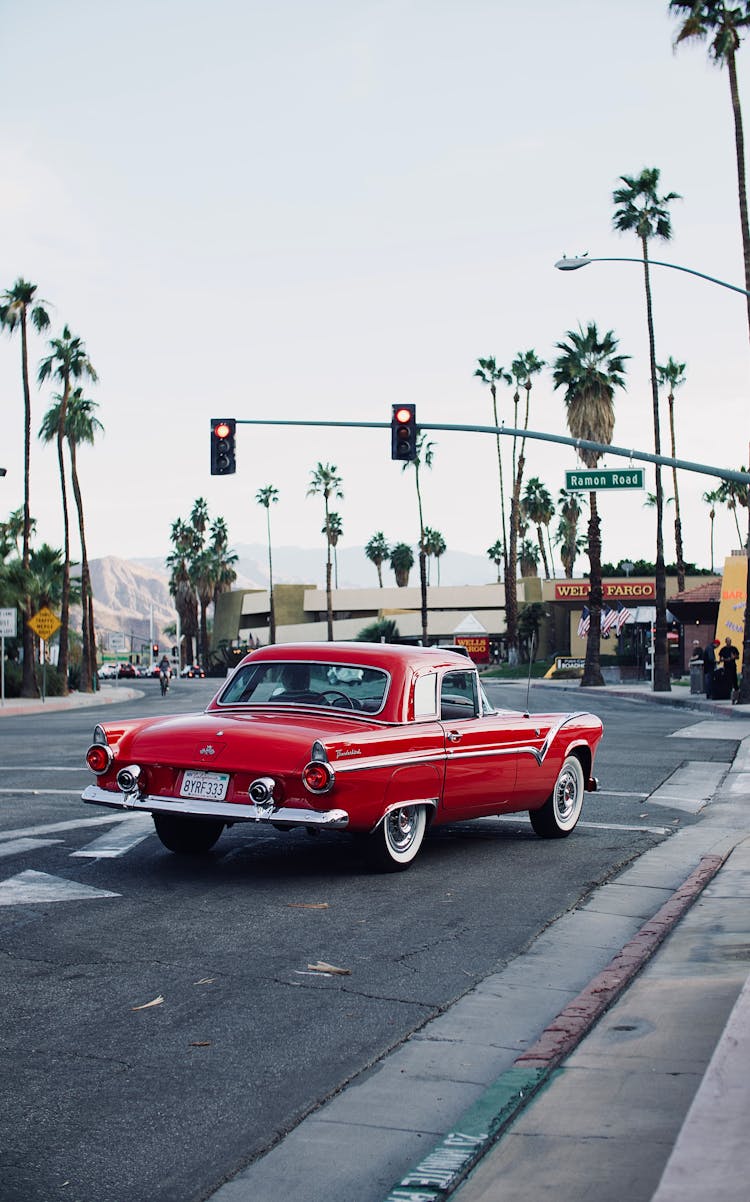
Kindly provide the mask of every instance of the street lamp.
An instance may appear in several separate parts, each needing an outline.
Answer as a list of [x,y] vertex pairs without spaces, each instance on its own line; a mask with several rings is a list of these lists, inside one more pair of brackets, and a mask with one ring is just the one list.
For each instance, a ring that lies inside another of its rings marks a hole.
[[[750,703],[750,508],[748,518],[748,537],[746,545],[747,563],[746,596],[744,619],[743,664],[739,690],[739,702]],[[643,265],[644,259],[632,257],[591,257],[584,255],[570,257],[564,256],[554,264],[556,268],[563,271],[572,271],[586,266],[592,262],[631,262]],[[694,269],[668,262],[649,259],[647,264],[665,267],[692,275],[749,297],[750,291]]]
[[[631,262],[643,265],[644,260],[640,258],[622,257],[590,257],[586,255],[574,257],[564,256],[553,265],[561,271],[570,271],[577,270],[593,262]],[[750,295],[746,289],[739,287],[697,270],[680,265],[648,258],[649,266],[657,265],[684,272],[734,291],[746,296]]]

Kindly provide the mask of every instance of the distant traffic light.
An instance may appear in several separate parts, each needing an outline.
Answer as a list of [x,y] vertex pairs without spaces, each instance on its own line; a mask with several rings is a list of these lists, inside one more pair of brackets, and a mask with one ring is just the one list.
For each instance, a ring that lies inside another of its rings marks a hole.
[[211,466],[210,470],[212,475],[234,474],[236,470],[235,443],[235,431],[236,423],[235,419],[211,419]]
[[392,435],[391,452],[392,459],[408,462],[417,459],[417,439],[416,406],[412,404],[401,405],[393,404],[392,409],[391,431]]
[[153,656],[155,659],[158,655],[159,649],[159,644],[155,642],[152,645],[152,650]]

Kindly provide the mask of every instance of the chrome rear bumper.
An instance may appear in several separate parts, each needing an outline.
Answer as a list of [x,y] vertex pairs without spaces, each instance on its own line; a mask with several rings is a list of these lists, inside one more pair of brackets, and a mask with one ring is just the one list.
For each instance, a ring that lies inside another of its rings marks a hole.
[[333,829],[345,829],[349,823],[349,817],[346,811],[339,809],[316,811],[292,807],[273,808],[251,804],[233,804],[181,798],[168,798],[137,794],[113,793],[93,785],[86,788],[82,795],[82,800],[89,803],[127,811],[140,811],[219,819],[227,823],[246,822],[266,822],[275,826],[292,827],[298,826]]

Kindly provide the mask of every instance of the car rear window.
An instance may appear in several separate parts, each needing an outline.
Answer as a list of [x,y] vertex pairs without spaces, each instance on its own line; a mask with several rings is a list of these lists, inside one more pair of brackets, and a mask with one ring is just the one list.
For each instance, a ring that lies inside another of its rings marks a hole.
[[266,661],[246,664],[237,670],[216,700],[223,705],[256,705],[307,706],[314,705],[374,714],[381,710],[385,701],[389,680],[388,673],[378,669],[321,662]]

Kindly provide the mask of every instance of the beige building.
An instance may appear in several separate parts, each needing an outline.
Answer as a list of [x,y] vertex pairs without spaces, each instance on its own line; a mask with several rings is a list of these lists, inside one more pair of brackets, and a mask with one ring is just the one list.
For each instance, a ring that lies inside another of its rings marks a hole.
[[[332,596],[334,639],[354,640],[363,628],[382,618],[391,618],[396,621],[400,635],[408,639],[422,638],[420,587],[333,589]],[[429,637],[435,641],[450,642],[459,627],[470,614],[489,636],[499,638],[505,631],[505,597],[502,583],[478,586],[429,586],[427,592]],[[224,641],[231,645],[267,643],[269,627],[269,594],[267,590],[237,590],[220,596],[217,602],[212,641],[213,649]],[[323,641],[327,639],[326,591],[312,586],[281,584],[274,587],[277,642]],[[519,603],[541,599],[540,580],[519,581]]]

